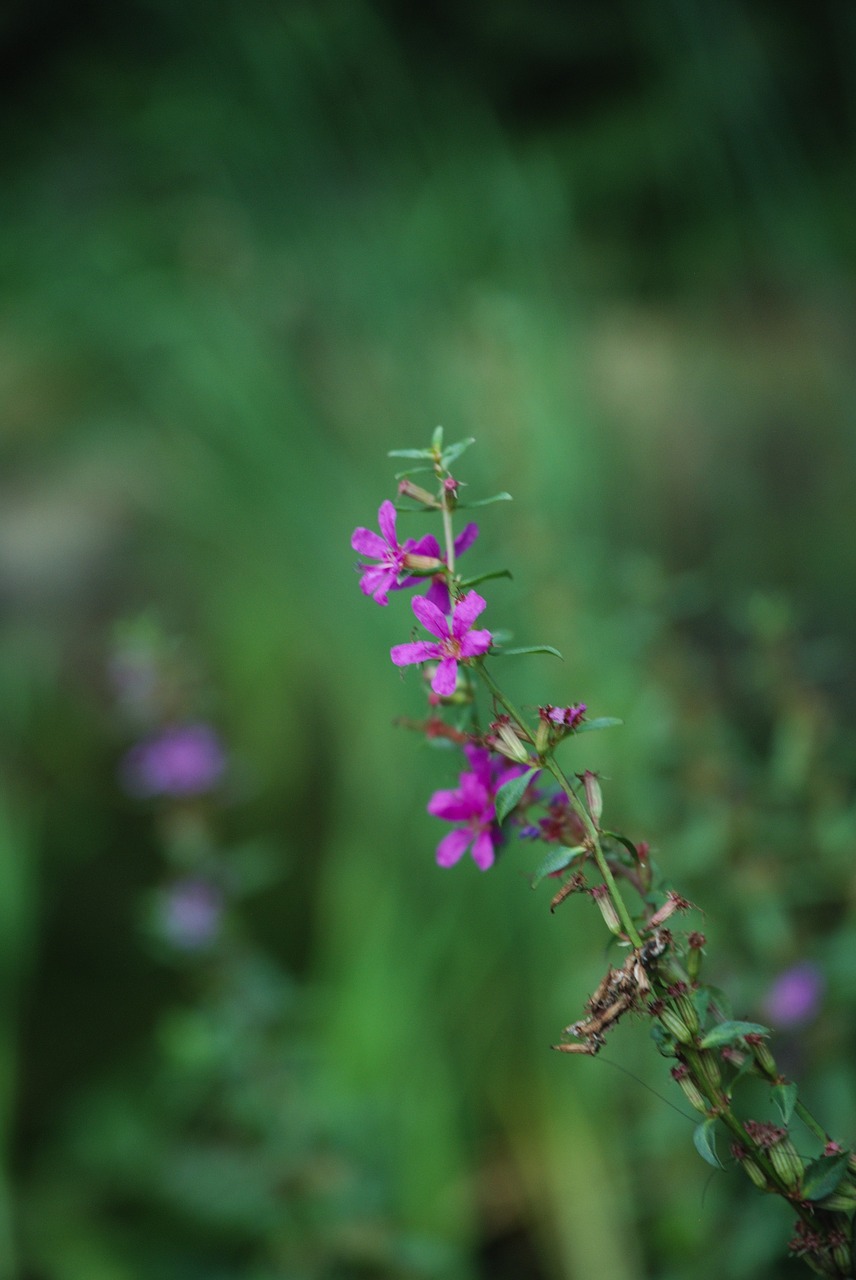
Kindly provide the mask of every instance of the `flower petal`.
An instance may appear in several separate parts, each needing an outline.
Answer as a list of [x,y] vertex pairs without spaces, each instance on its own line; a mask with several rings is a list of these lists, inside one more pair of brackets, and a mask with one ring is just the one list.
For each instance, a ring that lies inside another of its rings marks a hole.
[[393,663],[398,666],[402,666],[425,661],[439,656],[438,646],[430,642],[413,642],[395,646],[389,651]]
[[495,852],[492,837],[489,830],[484,830],[477,835],[471,851],[473,859],[480,870],[484,871],[494,864]]
[[472,545],[479,535],[479,527],[477,523],[472,522],[467,524],[455,540],[454,545],[455,555],[460,556]]
[[449,833],[441,840],[436,849],[436,860],[439,865],[445,867],[453,865],[459,861],[466,849],[471,839],[470,833],[465,830],[457,830]]
[[466,633],[460,640],[460,650],[462,658],[467,658],[483,654],[490,648],[492,641],[492,634],[486,630],[473,630]]
[[405,545],[407,550],[413,554],[444,560],[437,538],[432,534],[428,534],[411,544],[409,539]]
[[444,616],[448,616],[451,611],[451,600],[447,584],[442,575],[438,574],[433,580],[430,587],[423,598],[437,607]]
[[375,532],[364,527],[357,527],[352,535],[351,544],[352,549],[362,555],[379,559],[383,559],[387,556],[389,548],[383,539]]
[[388,591],[394,583],[395,577],[394,572],[380,566],[370,566],[363,574],[360,580],[360,587],[363,593],[368,596],[373,596],[377,603],[383,605],[388,605]]
[[423,597],[416,597],[412,602],[413,611],[417,618],[429,632],[441,639],[446,639],[449,635],[449,625],[439,608]]
[[452,622],[452,635],[460,640],[470,628],[475,620],[486,607],[486,601],[475,591],[470,591],[456,604]]
[[379,527],[390,548],[397,549],[398,545],[396,533],[396,522],[397,514],[393,503],[386,499],[379,509],[378,515]]
[[441,790],[434,793],[429,800],[427,808],[430,815],[457,822],[468,820],[471,815],[471,807],[462,796],[460,792],[455,790]]
[[[433,692],[442,697],[449,697],[454,693],[457,681],[457,659],[446,656],[441,659],[433,678],[431,685]],[[431,646],[435,649],[439,646]]]

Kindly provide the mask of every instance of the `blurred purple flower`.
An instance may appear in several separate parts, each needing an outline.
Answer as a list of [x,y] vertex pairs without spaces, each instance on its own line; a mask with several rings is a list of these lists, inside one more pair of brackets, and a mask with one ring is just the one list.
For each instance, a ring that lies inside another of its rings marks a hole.
[[492,641],[491,633],[485,630],[472,630],[473,623],[486,606],[485,600],[473,590],[455,603],[451,621],[447,619],[440,608],[423,597],[417,597],[412,602],[413,612],[425,628],[438,638],[439,642],[418,641],[395,646],[390,650],[393,664],[400,666],[436,659],[440,661],[430,685],[434,692],[443,698],[453,695],[456,686],[458,662],[483,654],[489,649]]
[[811,1020],[819,1010],[825,986],[823,975],[816,965],[806,961],[797,964],[779,974],[767,992],[763,1002],[765,1016],[776,1028],[785,1029],[799,1026]]
[[189,878],[177,882],[164,893],[160,905],[160,928],[165,939],[177,947],[188,951],[200,949],[210,944],[218,935],[222,920],[224,903],[221,891],[207,880]]
[[470,845],[473,859],[481,870],[486,870],[493,864],[500,831],[496,818],[495,803],[496,792],[504,783],[526,771],[523,765],[508,765],[502,757],[492,757],[488,750],[468,744],[463,748],[472,768],[459,776],[459,787],[455,790],[442,790],[435,793],[428,802],[428,813],[458,824],[458,828],[443,837],[436,849],[436,859],[439,866],[447,867],[457,863]]
[[149,797],[158,795],[181,796],[200,794],[210,790],[221,780],[226,768],[226,756],[219,737],[209,725],[202,723],[191,723],[167,728],[135,745],[125,756],[120,767],[121,780],[127,792],[136,797]]

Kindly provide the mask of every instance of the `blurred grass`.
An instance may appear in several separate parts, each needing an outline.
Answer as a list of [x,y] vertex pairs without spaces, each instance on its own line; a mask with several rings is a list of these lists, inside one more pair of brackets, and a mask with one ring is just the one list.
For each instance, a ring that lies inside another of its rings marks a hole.
[[[438,13],[428,33],[396,9],[348,4],[131,8],[129,38],[106,11],[9,88],[0,359],[4,401],[0,584],[6,622],[0,669],[10,831],[2,881],[7,991],[2,1073],[18,1103],[6,1196],[21,1276],[58,1280],[148,1276],[504,1276],[774,1276],[788,1226],[777,1206],[748,1202],[734,1173],[709,1180],[689,1141],[690,1125],[641,1086],[670,1094],[667,1072],[638,1028],[622,1028],[608,1054],[642,1078],[547,1052],[560,1027],[575,1019],[606,963],[600,934],[574,902],[550,919],[543,895],[526,892],[527,855],[516,852],[485,878],[468,865],[438,874],[425,799],[458,765],[390,726],[402,711],[418,714],[420,693],[384,657],[410,623],[400,609],[374,610],[356,591],[348,537],[391,491],[386,449],[425,443],[435,425],[479,439],[463,471],[474,493],[511,489],[516,503],[487,509],[474,558],[515,573],[492,589],[486,622],[562,648],[565,664],[535,657],[508,669],[518,703],[581,700],[627,725],[567,748],[569,765],[603,770],[611,822],[652,844],[671,877],[705,908],[711,963],[741,1011],[754,1012],[773,973],[805,954],[825,965],[830,994],[811,1039],[791,1046],[820,1112],[848,1138],[856,1119],[852,1074],[854,681],[848,654],[854,611],[852,261],[847,174],[853,106],[834,87],[852,65],[853,23],[831,6],[808,39],[797,11],[645,3],[597,20],[584,8]],[[180,1011],[231,1018],[157,963],[135,926],[140,896],[162,874],[151,821],[119,795],[104,672],[114,620],[153,605],[197,652],[243,780],[224,820],[230,840],[269,839],[286,874],[247,905],[248,929],[301,986],[307,1012],[258,1031],[257,1055],[231,1070],[275,1112],[260,1063],[299,1061],[284,1130],[306,1129],[313,1190],[299,1225],[275,1174],[292,1149],[272,1142],[258,1185],[236,1139],[202,1186],[192,1117],[169,1099],[192,1083]],[[236,1185],[258,1186],[217,1227]]]

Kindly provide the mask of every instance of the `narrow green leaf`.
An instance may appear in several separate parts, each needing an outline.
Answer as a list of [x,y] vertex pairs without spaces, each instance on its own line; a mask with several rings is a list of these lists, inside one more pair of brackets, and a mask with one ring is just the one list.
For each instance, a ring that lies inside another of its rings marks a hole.
[[457,509],[469,509],[489,505],[501,501],[512,500],[512,495],[507,492],[502,492],[487,498],[468,501],[457,501]]
[[798,1096],[798,1085],[792,1082],[787,1084],[776,1084],[771,1091],[771,1098],[778,1109],[785,1125],[789,1125]]
[[610,831],[603,831],[602,834],[619,842],[627,849],[634,859],[638,859],[638,852],[634,844],[627,838],[618,833]]
[[468,438],[451,445],[442,451],[441,460],[443,467],[448,470],[451,463],[463,454],[467,448],[475,442],[475,438]]
[[534,889],[544,878],[567,867],[578,855],[585,852],[585,847],[580,845],[572,847],[566,847],[562,846],[551,850],[542,861],[534,873],[531,882]]
[[438,451],[442,450],[443,438],[444,431],[442,426],[438,425],[435,429],[432,438],[432,449]]
[[394,480],[400,480],[415,474],[430,472],[433,472],[433,466],[419,466],[417,467],[411,467],[399,472],[394,475]]
[[809,1164],[806,1169],[801,1189],[801,1198],[811,1201],[819,1201],[837,1190],[847,1171],[850,1152],[846,1151],[830,1157],[821,1156]]
[[466,589],[488,580],[503,578],[513,579],[510,570],[504,569],[497,571],[487,572],[461,582],[461,588]]
[[527,772],[511,779],[505,783],[498,789],[495,799],[495,809],[497,822],[501,823],[516,806],[522,797],[529,783],[540,770],[536,769],[528,769]]
[[700,1043],[701,1048],[712,1048],[730,1044],[748,1034],[770,1035],[770,1029],[765,1026],[752,1022],[732,1020],[722,1023],[711,1029],[703,1038]]
[[577,734],[604,729],[620,725],[624,723],[621,719],[614,717],[601,717],[589,720],[584,720],[578,725],[574,731]]
[[433,460],[433,451],[430,449],[423,449],[419,450],[413,449],[407,449],[403,450],[388,450],[387,457],[393,457],[426,460]]
[[708,1117],[695,1128],[693,1135],[694,1144],[700,1156],[713,1167],[719,1169],[724,1167],[716,1154],[715,1145],[715,1132],[716,1118]]
[[544,653],[552,655],[562,659],[562,655],[558,650],[551,646],[536,645],[520,647],[491,649],[491,656],[516,656],[529,654]]

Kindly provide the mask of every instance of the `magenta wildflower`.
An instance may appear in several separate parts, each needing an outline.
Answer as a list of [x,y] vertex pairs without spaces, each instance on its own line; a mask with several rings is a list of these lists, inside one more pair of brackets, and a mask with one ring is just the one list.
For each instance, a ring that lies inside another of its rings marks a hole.
[[442,697],[452,696],[456,687],[458,662],[484,654],[490,647],[492,640],[491,633],[485,630],[472,630],[472,624],[486,606],[485,600],[473,590],[455,602],[450,622],[439,607],[424,597],[416,597],[412,603],[414,613],[423,626],[437,638],[438,642],[420,641],[393,646],[390,657],[395,665],[402,666],[434,659],[440,661],[430,685],[434,692]]
[[556,707],[549,705],[545,707],[539,708],[539,713],[543,719],[552,724],[566,728],[570,730],[576,729],[584,717],[587,708],[585,703],[568,707]]
[[360,566],[364,571],[360,581],[362,593],[373,597],[377,603],[384,606],[388,604],[388,592],[395,587],[404,567],[404,557],[415,546],[412,539],[399,545],[396,532],[397,513],[392,502],[387,500],[381,504],[378,514],[380,534],[363,527],[355,529],[351,541],[352,548],[362,556],[377,559],[377,564]]
[[437,791],[429,800],[427,808],[432,815],[460,825],[446,835],[437,846],[436,859],[440,866],[447,867],[457,863],[470,845],[473,859],[480,870],[486,870],[493,864],[500,833],[499,825],[496,821],[495,796],[502,784],[526,771],[522,765],[509,765],[501,758],[492,756],[487,749],[468,744],[464,748],[472,770],[460,773],[458,789]]
[[201,722],[168,727],[135,745],[125,756],[120,767],[121,778],[127,793],[137,797],[149,797],[158,795],[181,796],[205,793],[219,783],[226,769],[226,756],[219,737],[209,725]]

